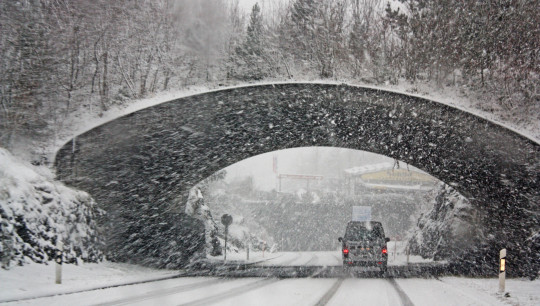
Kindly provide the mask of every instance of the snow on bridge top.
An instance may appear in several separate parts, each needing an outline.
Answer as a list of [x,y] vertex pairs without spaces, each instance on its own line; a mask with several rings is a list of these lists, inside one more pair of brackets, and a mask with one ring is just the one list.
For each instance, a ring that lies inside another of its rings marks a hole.
[[[53,146],[45,150],[55,155],[65,143],[70,141],[75,137],[118,118],[153,106],[194,95],[209,93],[231,89],[271,85],[290,84],[312,84],[343,85],[358,88],[365,88],[390,92],[428,100],[455,108],[475,115],[519,134],[540,145],[539,133],[533,134],[510,122],[502,122],[501,119],[496,119],[494,115],[488,112],[472,108],[467,106],[470,102],[458,97],[446,97],[427,95],[429,96],[407,92],[405,88],[390,88],[382,86],[375,86],[364,84],[345,83],[341,82],[324,80],[289,80],[291,81],[267,82],[262,82],[250,84],[241,84],[216,88],[207,87],[203,86],[190,88],[183,90],[160,93],[155,96],[133,101],[128,106],[120,105],[113,107],[108,111],[102,114],[88,114],[87,112],[79,114],[75,114],[71,127],[67,127],[51,145]],[[49,156],[51,161],[53,156]]]

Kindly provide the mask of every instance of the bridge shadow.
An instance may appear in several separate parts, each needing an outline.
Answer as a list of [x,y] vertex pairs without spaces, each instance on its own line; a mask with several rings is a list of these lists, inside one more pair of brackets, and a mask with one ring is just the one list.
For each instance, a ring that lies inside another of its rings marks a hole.
[[259,266],[255,264],[238,264],[210,263],[203,260],[192,265],[188,268],[185,276],[209,276],[230,278],[251,277],[297,278],[403,278],[420,277],[424,278],[437,277],[446,273],[447,263],[420,263],[398,266],[389,266],[386,272],[382,273],[374,269],[371,270],[359,268],[355,268],[344,270],[342,266],[318,266],[314,265],[310,266],[306,265],[296,266]]

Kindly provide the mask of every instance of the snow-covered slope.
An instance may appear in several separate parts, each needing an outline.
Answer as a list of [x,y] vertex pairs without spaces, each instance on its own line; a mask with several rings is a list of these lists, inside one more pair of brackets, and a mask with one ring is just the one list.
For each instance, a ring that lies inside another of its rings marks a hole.
[[[517,241],[513,244],[498,245],[496,240],[486,224],[491,217],[477,207],[473,207],[468,200],[451,187],[441,182],[440,189],[431,209],[419,218],[416,229],[409,241],[409,246],[412,254],[420,255],[426,258],[432,258],[436,260],[447,260],[452,263],[449,269],[460,274],[491,275],[495,276],[498,263],[499,250],[503,247],[507,249],[507,261],[514,263],[506,270],[509,277],[526,276],[532,279],[540,277],[540,236],[535,228],[522,230],[531,233],[524,241]],[[516,229],[508,227],[507,232],[516,231]]]
[[[238,252],[246,249],[246,244],[249,240],[250,250],[259,250],[264,242],[266,242],[265,248],[270,249],[273,244],[273,241],[262,227],[257,223],[246,221],[242,211],[236,208],[231,209],[231,203],[224,197],[220,197],[221,202],[217,200],[216,194],[220,194],[223,190],[211,190],[203,196],[203,193],[197,186],[191,189],[186,205],[185,213],[195,218],[204,222],[206,243],[205,248],[207,256],[218,256],[222,255],[222,247],[224,246],[225,230],[224,226],[220,221],[216,222],[215,218],[219,220],[220,216],[226,213],[231,214],[233,218],[233,222],[228,229],[228,241],[227,248],[228,252]],[[206,203],[214,205],[211,209]]]
[[200,189],[194,186],[190,191],[186,206],[185,213],[203,222],[205,227],[205,248],[206,254],[213,256],[221,255],[221,245],[218,238],[218,227],[209,208],[205,203],[204,198]]
[[37,167],[27,164],[11,155],[7,150],[0,148],[0,255],[3,269],[15,265],[22,265],[30,261],[41,263],[51,260],[54,253],[57,237],[61,239],[65,246],[65,261],[70,262],[75,262],[79,260],[95,262],[102,258],[102,254],[98,247],[100,243],[95,218],[103,213],[97,207],[95,202],[87,193],[69,188],[54,180],[52,174],[43,167]]
[[436,260],[442,260],[456,257],[465,249],[469,246],[475,245],[482,236],[479,219],[469,201],[448,185],[442,183],[438,194],[430,211],[422,215],[419,219],[417,224],[417,228],[409,242],[413,254],[417,254],[427,258],[433,258]]

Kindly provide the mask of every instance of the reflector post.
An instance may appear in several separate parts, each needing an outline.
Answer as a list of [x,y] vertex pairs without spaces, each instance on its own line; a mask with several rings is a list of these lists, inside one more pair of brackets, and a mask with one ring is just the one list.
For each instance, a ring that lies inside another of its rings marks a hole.
[[56,264],[55,273],[55,283],[57,284],[61,284],[62,282],[62,272],[63,252],[63,244],[60,236],[58,236],[56,245],[57,249],[55,253],[55,260]]
[[506,271],[505,273],[506,267],[506,249],[502,249],[501,251],[500,249],[500,255],[499,274],[499,291],[500,293],[504,293],[505,289],[505,277]]

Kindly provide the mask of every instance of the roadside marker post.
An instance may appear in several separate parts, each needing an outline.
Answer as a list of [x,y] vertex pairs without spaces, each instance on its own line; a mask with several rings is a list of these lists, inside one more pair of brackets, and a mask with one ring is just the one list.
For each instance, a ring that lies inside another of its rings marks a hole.
[[394,238],[394,263],[396,259],[397,247],[397,240],[398,239]]
[[409,265],[409,258],[410,252],[409,245],[407,245],[406,248],[406,264]]
[[250,250],[249,245],[249,236],[248,234],[248,238],[246,242],[246,243],[247,259],[245,260],[249,261],[249,248]]
[[63,252],[63,244],[60,239],[59,237],[57,240],[57,248],[55,256],[56,268],[56,274],[55,283],[57,284],[61,284],[62,282],[62,272]]
[[504,293],[505,289],[505,284],[506,264],[506,249],[501,249],[500,252],[499,272],[499,291],[500,293]]
[[224,261],[226,261],[227,247],[228,231],[228,226],[225,226],[225,244],[224,248],[225,246],[224,255]]

